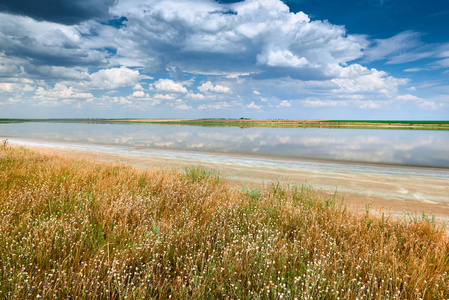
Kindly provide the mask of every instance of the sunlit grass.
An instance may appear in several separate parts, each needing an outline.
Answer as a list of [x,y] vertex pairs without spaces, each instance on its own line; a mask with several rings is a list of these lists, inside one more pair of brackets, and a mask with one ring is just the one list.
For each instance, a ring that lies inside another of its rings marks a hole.
[[103,163],[38,154],[29,150],[11,147],[5,143],[0,146],[0,299],[31,299],[35,298],[58,299],[133,299],[170,298],[185,299],[364,299],[436,299],[449,298],[449,245],[444,230],[428,219],[400,221],[386,217],[370,216],[369,211],[359,216],[346,211],[344,204],[334,199],[322,198],[309,187],[287,187],[276,183],[266,192],[246,188],[234,190],[215,172],[202,169],[188,169],[183,172],[172,170],[140,170],[120,164]]

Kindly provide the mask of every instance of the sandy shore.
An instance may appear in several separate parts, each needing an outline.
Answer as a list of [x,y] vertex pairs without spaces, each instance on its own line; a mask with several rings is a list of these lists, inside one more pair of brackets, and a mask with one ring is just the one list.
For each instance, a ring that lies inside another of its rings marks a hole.
[[403,217],[409,214],[412,216],[431,215],[444,222],[449,222],[449,170],[401,166],[392,166],[316,161],[306,161],[267,157],[257,157],[241,155],[228,155],[208,153],[190,153],[179,151],[155,151],[145,152],[128,149],[112,150],[106,147],[80,147],[62,146],[58,144],[42,144],[28,143],[21,141],[11,141],[12,145],[23,145],[41,152],[66,155],[78,158],[85,158],[104,161],[117,161],[141,168],[177,168],[182,169],[186,167],[199,166],[219,170],[222,176],[228,179],[231,184],[237,187],[242,187],[266,189],[273,183],[279,182],[283,184],[304,185],[309,185],[325,194],[332,195],[336,192],[339,198],[343,198],[348,204],[349,209],[360,212],[365,212],[366,206],[370,204],[370,211],[375,213],[384,212],[393,216]]

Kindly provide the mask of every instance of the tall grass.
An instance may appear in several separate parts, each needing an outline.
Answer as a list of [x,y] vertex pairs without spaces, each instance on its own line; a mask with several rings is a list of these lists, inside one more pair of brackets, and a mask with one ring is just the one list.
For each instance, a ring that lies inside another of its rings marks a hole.
[[139,170],[123,165],[42,155],[29,150],[11,147],[5,145],[0,147],[0,299],[45,299],[225,299],[418,299],[440,299],[449,297],[449,245],[444,230],[428,220],[397,221],[386,217],[370,216],[369,211],[361,215],[348,213],[343,204],[333,199],[322,198],[308,187],[284,187],[276,183],[269,191],[261,193],[250,189],[237,190],[229,188],[217,174],[198,169],[189,169],[185,172],[162,170]]

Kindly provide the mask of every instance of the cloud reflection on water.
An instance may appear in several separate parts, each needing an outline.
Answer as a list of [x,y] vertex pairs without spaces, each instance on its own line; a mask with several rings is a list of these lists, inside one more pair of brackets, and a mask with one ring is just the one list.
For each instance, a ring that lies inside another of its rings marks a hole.
[[48,123],[23,123],[19,124],[0,124],[0,136],[48,140],[53,141],[64,141],[143,148],[174,149],[189,149],[198,151],[255,153],[262,155],[266,155],[338,160],[383,163],[404,164],[449,167],[449,131],[378,130],[368,129],[272,128],[199,127],[191,126],[156,125],[83,124]]

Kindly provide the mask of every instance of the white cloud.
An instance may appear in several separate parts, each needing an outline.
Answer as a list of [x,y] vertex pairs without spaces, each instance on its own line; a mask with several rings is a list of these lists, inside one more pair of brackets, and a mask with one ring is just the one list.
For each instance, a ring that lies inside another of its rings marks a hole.
[[425,44],[420,38],[422,34],[418,32],[410,31],[404,31],[390,38],[374,40],[373,45],[364,51],[365,61],[387,60],[387,64],[399,64],[416,61],[424,59],[433,59],[442,58],[444,59],[428,63],[426,67],[418,67],[408,68],[403,71],[408,72],[429,71],[441,68],[449,68],[449,61],[445,58],[449,57],[449,43],[439,44]]
[[16,89],[17,85],[18,84],[12,83],[0,83],[0,91],[8,92],[12,92]]
[[164,100],[174,100],[175,98],[175,97],[169,94],[155,94],[154,97],[155,99]]
[[423,101],[418,102],[417,106],[424,109],[435,110],[436,110],[440,108],[444,107],[444,105],[440,103],[441,104],[438,104],[432,101],[423,100]]
[[194,100],[204,100],[206,99],[205,95],[204,95],[200,93],[194,93],[191,91],[189,91],[189,92],[186,96],[187,99]]
[[56,82],[54,88],[47,89],[43,87],[38,87],[33,98],[41,100],[45,102],[51,101],[56,102],[54,101],[59,101],[65,99],[82,99],[95,98],[91,93],[75,92],[73,87],[70,87]]
[[142,91],[134,91],[132,95],[132,97],[137,98],[149,97],[150,96]]
[[191,110],[192,108],[191,106],[187,104],[182,100],[177,100],[173,103],[169,103],[171,104],[169,105],[175,109],[180,110]]
[[396,94],[399,86],[407,84],[409,80],[391,77],[385,72],[374,69],[369,69],[356,64],[355,64],[342,70],[342,78],[336,78],[331,80],[332,83],[335,83],[338,87],[339,92],[352,93],[364,93],[368,92],[375,93],[379,93],[387,95],[391,95]]
[[424,109],[435,110],[439,108],[444,107],[444,103],[438,103],[421,98],[414,95],[408,94],[404,94],[406,95],[398,95],[395,100],[405,101],[409,101],[413,102],[420,108]]
[[449,68],[449,58],[444,58],[446,59],[439,60],[435,63],[438,65],[444,68]]
[[400,95],[395,98],[398,100],[411,101],[420,100],[420,98],[410,94],[405,94],[407,95]]
[[364,53],[366,60],[371,61],[380,60],[394,57],[408,50],[415,48],[421,44],[420,39],[420,35],[418,32],[410,31],[406,31],[398,34],[390,38],[386,39],[377,39],[374,41],[375,45],[367,49]]
[[337,100],[337,101],[322,100],[314,98],[310,98],[303,101],[302,102],[304,106],[309,107],[330,107],[347,106],[349,105],[348,101]]
[[423,68],[407,68],[409,69],[404,69],[404,72],[419,72],[429,70],[431,69]]
[[279,105],[276,107],[282,108],[286,108],[291,107],[291,103],[288,101],[286,100],[282,100],[284,101],[281,101]]
[[[165,108],[179,99],[185,100],[177,106],[187,108],[195,101],[200,104],[199,109],[249,108],[288,107],[293,101],[315,97],[321,100],[306,100],[305,104],[316,107],[347,106],[373,108],[386,105],[387,100],[405,105],[418,105],[429,108],[439,104],[431,99],[411,99],[409,95],[397,95],[410,80],[396,77],[380,70],[366,68],[354,61],[385,60],[391,64],[432,57],[433,62],[426,65],[408,66],[407,72],[428,71],[449,68],[449,44],[424,45],[418,32],[406,31],[384,40],[378,39],[371,44],[366,36],[348,34],[343,26],[336,26],[327,21],[311,20],[304,12],[292,13],[281,0],[249,0],[225,4],[210,0],[117,0],[117,6],[110,9],[113,15],[128,18],[123,27],[117,28],[92,21],[73,26],[34,21],[30,18],[0,14],[0,87],[2,99],[7,99],[13,93],[18,100],[36,91],[35,97],[48,95],[49,99],[79,99],[83,98],[102,102],[100,93],[115,92],[114,96],[103,102],[132,105],[142,100],[164,102]],[[152,72],[180,80],[160,79],[149,84],[147,74]],[[436,93],[445,83],[443,77],[433,89]],[[18,82],[19,78],[33,78],[33,83]],[[417,87],[422,96],[424,89],[416,82]],[[56,81],[62,85],[52,88]],[[93,93],[99,98],[91,98]]]
[[258,105],[257,106],[253,100],[252,102],[245,107],[252,109],[261,110],[262,107]]
[[158,92],[171,93],[185,93],[189,92],[187,90],[182,84],[174,82],[173,80],[167,79],[160,79],[154,83],[154,87]]
[[132,94],[125,96],[114,96],[104,95],[100,97],[87,100],[86,103],[99,107],[106,108],[111,108],[113,105],[126,108],[138,110],[144,110],[150,107],[154,107],[162,102],[157,99],[155,99],[147,94],[143,94],[133,92]]
[[103,69],[90,75],[91,81],[85,82],[80,83],[80,87],[88,89],[93,89],[108,90],[115,89],[120,87],[135,86],[141,78],[140,72],[137,70],[132,70],[126,67],[117,68]]
[[23,95],[24,93],[36,91],[37,86],[37,82],[26,78],[10,78],[8,79],[0,79],[0,92],[3,93],[13,93],[16,95],[14,96]]
[[300,68],[304,67],[308,64],[308,60],[304,57],[299,58],[292,53],[288,50],[271,50],[257,56],[257,60],[259,64],[265,64],[271,67],[295,68]]
[[227,109],[235,107],[236,106],[231,103],[226,101],[222,101],[222,102],[209,103],[200,105],[199,104],[198,109],[203,110],[220,110]]
[[383,101],[361,100],[324,100],[313,98],[309,98],[301,102],[304,106],[309,107],[350,107],[362,109],[379,109],[384,108],[389,105],[389,101]]
[[175,105],[175,109],[182,110],[191,110],[192,108],[192,107],[186,104],[180,104],[176,106]]
[[214,85],[209,81],[205,83],[204,83],[200,86],[198,88],[199,91],[203,93],[213,92],[216,93],[228,94],[232,93],[231,89],[228,87],[227,87],[220,85]]
[[330,108],[335,107],[348,107],[362,109],[385,109],[391,106],[392,103],[401,103],[408,102],[413,104],[420,109],[424,109],[433,110],[444,107],[444,103],[438,103],[434,101],[426,100],[410,94],[403,95],[399,95],[392,99],[385,98],[381,100],[357,99],[353,99],[335,100],[312,98],[308,98],[302,101],[302,104],[307,107],[313,107],[317,108],[322,107],[326,107]]
[[[280,0],[251,0],[230,4],[222,4],[209,0],[196,1],[192,0],[176,1],[171,0],[149,1],[139,1],[123,0],[111,11],[116,15],[127,16],[126,26],[117,31],[114,37],[110,31],[100,32],[97,39],[109,43],[114,40],[119,56],[154,71],[169,70],[177,67],[185,72],[197,74],[234,74],[266,72],[272,67],[293,69],[312,68],[316,74],[324,74],[329,66],[336,66],[361,57],[362,51],[368,44],[366,37],[358,35],[348,35],[343,26],[336,26],[324,21],[313,21],[303,12],[294,13]],[[236,13],[225,13],[229,11]]]

